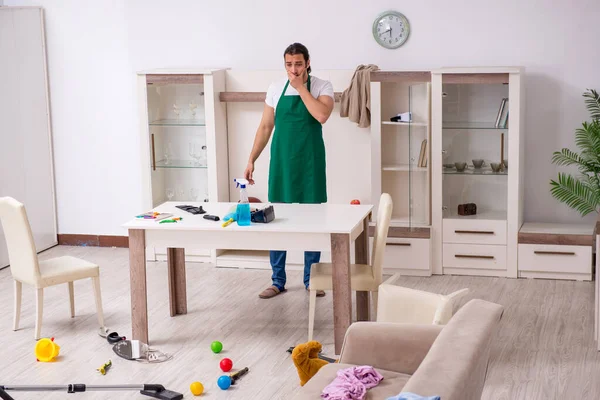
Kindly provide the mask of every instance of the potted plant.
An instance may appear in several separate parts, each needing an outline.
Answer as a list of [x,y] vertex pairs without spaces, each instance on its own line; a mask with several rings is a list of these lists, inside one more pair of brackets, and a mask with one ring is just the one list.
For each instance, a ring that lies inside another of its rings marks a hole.
[[583,95],[586,106],[592,118],[591,122],[583,122],[582,127],[576,130],[575,142],[579,152],[564,148],[559,152],[553,152],[552,163],[561,166],[577,165],[580,175],[576,177],[568,173],[560,172],[557,180],[550,180],[552,196],[577,211],[583,216],[593,212],[598,213],[600,204],[600,97],[597,91],[588,89]]

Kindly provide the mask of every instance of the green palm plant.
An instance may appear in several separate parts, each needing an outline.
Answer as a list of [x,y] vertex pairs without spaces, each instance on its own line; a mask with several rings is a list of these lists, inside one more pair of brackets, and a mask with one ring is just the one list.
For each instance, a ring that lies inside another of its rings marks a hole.
[[574,165],[578,168],[580,175],[575,177],[567,173],[558,173],[558,180],[551,180],[551,194],[559,201],[576,210],[583,216],[593,212],[598,213],[600,204],[600,97],[597,91],[588,89],[583,95],[586,106],[592,118],[592,122],[583,122],[582,127],[576,130],[575,142],[580,151],[579,153],[566,148],[553,153],[552,162],[560,166],[569,166]]

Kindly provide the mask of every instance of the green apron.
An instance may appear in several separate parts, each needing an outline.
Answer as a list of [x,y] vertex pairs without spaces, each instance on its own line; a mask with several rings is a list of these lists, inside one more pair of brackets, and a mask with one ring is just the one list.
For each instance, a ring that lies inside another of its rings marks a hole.
[[[326,165],[325,148],[322,133],[322,125],[310,114],[299,95],[291,96],[285,96],[289,84],[288,80],[278,101],[275,113],[275,130],[273,136],[270,153],[269,188],[268,192],[269,202],[290,203],[327,203],[326,178]],[[307,84],[307,88],[310,93],[311,78],[309,74]]]

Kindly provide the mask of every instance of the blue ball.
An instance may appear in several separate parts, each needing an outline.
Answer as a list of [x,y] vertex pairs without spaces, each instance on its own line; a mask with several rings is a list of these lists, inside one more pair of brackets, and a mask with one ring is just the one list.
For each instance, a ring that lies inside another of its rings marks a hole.
[[227,390],[230,387],[231,383],[231,378],[227,375],[223,375],[218,378],[218,382],[217,383],[219,387],[223,390]]

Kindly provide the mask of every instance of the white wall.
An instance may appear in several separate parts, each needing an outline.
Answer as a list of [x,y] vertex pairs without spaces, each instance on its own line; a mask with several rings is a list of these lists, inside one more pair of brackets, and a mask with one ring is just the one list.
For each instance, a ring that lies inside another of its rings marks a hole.
[[[118,225],[134,214],[140,201],[138,145],[133,91],[134,71],[147,68],[177,66],[222,66],[245,69],[272,69],[282,67],[282,51],[292,41],[301,41],[310,49],[313,64],[320,69],[352,69],[362,63],[374,63],[385,69],[425,69],[443,66],[485,65],[522,65],[527,68],[526,161],[525,220],[570,221],[579,219],[578,215],[552,198],[549,193],[549,179],[555,176],[557,170],[550,162],[552,152],[564,146],[573,146],[574,131],[587,116],[581,94],[587,88],[600,88],[600,53],[594,51],[600,32],[600,3],[596,0],[557,0],[552,8],[544,1],[438,0],[408,2],[348,0],[341,6],[338,1],[306,0],[301,3],[289,2],[231,0],[226,3],[185,0],[168,3],[151,0],[90,1],[6,0],[5,5],[43,5],[46,9],[47,33],[54,133],[59,221],[59,233],[123,234]],[[389,51],[377,46],[371,36],[372,19],[380,12],[393,7],[404,13],[411,23],[412,33],[407,43],[399,50]]]

